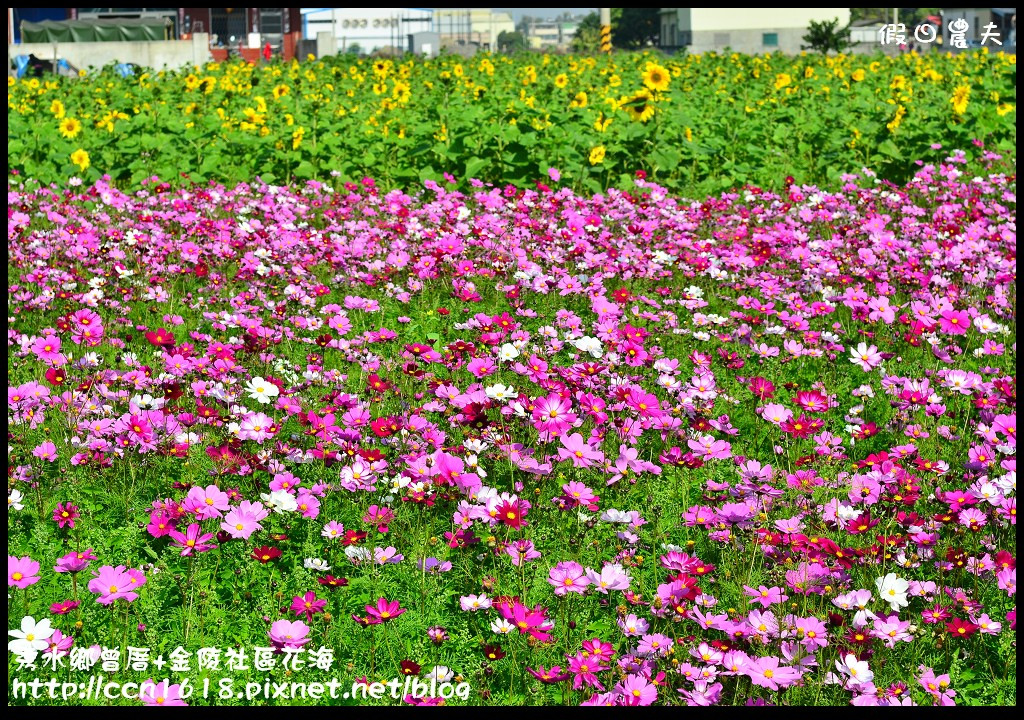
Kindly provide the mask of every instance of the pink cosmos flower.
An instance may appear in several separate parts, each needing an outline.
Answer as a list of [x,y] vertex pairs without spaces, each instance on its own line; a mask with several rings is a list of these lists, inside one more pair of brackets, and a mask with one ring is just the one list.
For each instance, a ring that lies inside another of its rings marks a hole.
[[91,561],[97,559],[93,553],[93,549],[90,548],[83,552],[71,552],[60,558],[54,567],[54,571],[60,573],[77,573],[87,568]]
[[780,666],[780,659],[776,657],[761,657],[753,660],[743,667],[743,673],[749,677],[753,685],[776,691],[794,684],[802,677],[802,672],[794,667]]
[[367,605],[365,607],[369,617],[368,618],[369,624],[380,624],[394,619],[405,613],[405,609],[400,607],[399,601],[389,601],[382,597],[377,601],[375,606]]
[[75,520],[80,516],[78,507],[69,502],[67,503],[59,503],[53,512],[53,520],[57,523],[59,528],[63,528],[67,527],[73,529],[75,526]]
[[33,584],[37,583],[40,579],[38,575],[40,564],[27,556],[23,557],[9,556],[8,557],[8,585],[24,589]]
[[58,458],[57,448],[54,443],[50,441],[45,441],[32,450],[32,455],[47,462],[54,463]]
[[211,484],[205,488],[199,487],[194,487],[190,489],[188,494],[181,504],[185,511],[195,513],[196,518],[200,520],[219,517],[230,508],[230,497],[215,485]]
[[970,328],[970,315],[965,311],[957,311],[952,309],[948,309],[940,313],[939,320],[939,327],[942,332],[954,335],[966,335]]
[[196,553],[206,552],[217,546],[215,544],[208,542],[214,538],[214,533],[207,533],[203,534],[198,523],[191,523],[184,534],[176,529],[172,529],[169,533],[176,547],[181,547],[181,556],[190,556]]
[[140,684],[139,693],[139,699],[144,705],[153,706],[188,706],[181,696],[181,684],[169,684],[168,680],[156,682],[151,678]]
[[305,623],[299,620],[293,621],[283,619],[273,622],[268,633],[272,645],[278,648],[299,648],[310,642],[311,638],[307,637],[310,629]]
[[586,577],[583,566],[573,561],[563,561],[550,569],[548,582],[555,587],[554,594],[560,596],[570,593],[583,594],[592,581]]
[[135,590],[146,582],[145,576],[139,571],[121,566],[113,567],[108,565],[102,567],[96,572],[96,576],[89,582],[88,587],[90,591],[99,595],[96,602],[107,605],[121,598],[131,602],[139,598]]
[[305,615],[307,622],[312,620],[314,615],[324,612],[327,603],[327,599],[317,599],[315,591],[308,591],[303,596],[294,596],[290,609],[298,616]]
[[254,516],[239,509],[231,509],[227,514],[220,526],[222,530],[228,533],[234,538],[248,539],[255,532],[263,529]]
[[[596,591],[602,594],[607,594],[611,590],[627,590],[630,586],[631,579],[625,572],[621,564],[615,563],[607,563],[602,568],[601,573],[589,568],[586,569],[586,577],[593,585]],[[556,594],[559,594],[556,588]]]
[[571,460],[574,467],[587,468],[604,461],[605,457],[604,453],[598,449],[594,449],[587,444],[580,433],[575,433],[567,436],[563,434],[560,438],[562,447],[558,449],[558,456],[560,460]]
[[61,341],[59,337],[53,335],[38,338],[34,341],[31,347],[32,352],[42,361],[57,367],[66,364],[66,357],[60,352],[61,348]]

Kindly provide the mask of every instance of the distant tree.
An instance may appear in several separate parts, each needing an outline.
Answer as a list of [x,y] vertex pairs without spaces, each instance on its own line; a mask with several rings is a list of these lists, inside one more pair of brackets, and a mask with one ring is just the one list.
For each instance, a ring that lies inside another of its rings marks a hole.
[[851,8],[851,22],[868,21],[876,21],[880,22],[887,17],[891,17],[891,8]]
[[803,48],[826,54],[830,51],[842,52],[852,46],[849,22],[845,27],[840,28],[840,21],[838,17],[830,21],[810,21],[808,32],[802,39],[806,44]]
[[363,54],[363,50],[361,46],[358,42],[354,42],[347,45],[345,52],[358,56]]
[[[612,43],[615,48],[635,49],[658,43],[660,36],[660,17],[659,8],[637,7],[613,8],[612,23],[613,28]],[[619,18],[615,17],[614,10],[619,10]]]
[[498,34],[497,40],[498,50],[502,52],[514,52],[526,49],[527,45],[526,37],[522,32],[516,31],[512,32],[504,31]]
[[[611,8],[612,46],[617,49],[636,49],[658,42],[660,34],[660,17],[658,8]],[[576,52],[594,52],[600,49],[600,19],[597,11],[584,16],[577,29],[570,48]]]
[[600,20],[598,12],[591,12],[583,18],[577,28],[576,33],[571,42],[571,49],[575,52],[595,52],[599,50],[600,42]]

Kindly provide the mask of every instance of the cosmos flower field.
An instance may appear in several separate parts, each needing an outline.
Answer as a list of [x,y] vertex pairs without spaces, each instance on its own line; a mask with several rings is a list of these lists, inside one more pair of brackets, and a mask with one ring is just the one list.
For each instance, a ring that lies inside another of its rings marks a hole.
[[[833,184],[774,183],[687,199],[636,171],[630,188],[587,192],[568,186],[555,166],[529,184],[463,182],[448,174],[401,188],[331,175],[284,185],[154,177],[126,186],[104,176],[44,184],[13,169],[8,175],[8,549],[9,681],[56,678],[57,695],[9,696],[9,704],[218,705],[240,704],[731,705],[1015,705],[1016,161],[977,142],[962,149],[935,143],[904,184],[853,165]],[[469,685],[465,697],[403,692],[373,698],[242,694],[251,685],[386,683],[394,679]],[[119,684],[152,681],[156,691],[143,698],[62,696],[60,688],[96,677]]]

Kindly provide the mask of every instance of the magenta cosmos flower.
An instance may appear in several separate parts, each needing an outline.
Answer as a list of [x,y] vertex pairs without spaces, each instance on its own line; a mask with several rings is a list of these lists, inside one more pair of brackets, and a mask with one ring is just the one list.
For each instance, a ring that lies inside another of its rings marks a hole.
[[59,503],[53,511],[53,519],[61,529],[68,527],[72,529],[75,527],[75,520],[80,517],[79,508],[71,503]]
[[209,541],[214,538],[214,533],[209,533],[203,534],[199,524],[193,523],[188,526],[184,534],[175,529],[170,530],[169,534],[173,541],[176,547],[181,547],[181,556],[188,556],[194,553],[200,553],[212,549],[217,546]]
[[8,585],[24,589],[40,580],[38,573],[41,565],[27,556],[23,557],[8,556]]
[[317,599],[316,595],[314,591],[308,591],[303,596],[294,596],[290,609],[298,616],[306,615],[306,621],[310,621],[315,614],[322,613],[327,603],[326,599]]
[[93,549],[90,548],[83,552],[71,552],[60,558],[54,567],[54,571],[60,573],[77,573],[87,568],[90,562],[97,559],[93,553]]
[[381,596],[376,603],[376,606],[365,605],[369,618],[369,624],[380,624],[394,619],[403,614],[406,610],[400,607],[399,601],[389,601]]
[[97,602],[101,604],[108,605],[122,598],[131,603],[139,597],[135,590],[145,584],[146,578],[141,571],[120,566],[114,567],[108,565],[102,567],[97,571],[97,575],[89,582],[88,587],[90,591],[99,595]]

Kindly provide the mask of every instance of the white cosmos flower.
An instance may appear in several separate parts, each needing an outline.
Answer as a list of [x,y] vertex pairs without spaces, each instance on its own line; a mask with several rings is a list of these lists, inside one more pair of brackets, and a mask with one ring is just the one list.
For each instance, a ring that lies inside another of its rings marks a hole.
[[425,678],[425,680],[436,680],[437,683],[445,683],[450,681],[454,676],[454,672],[446,666],[436,666]]
[[270,404],[280,393],[279,389],[273,384],[260,377],[253,377],[247,384],[245,389],[250,398],[262,404]]
[[8,499],[8,506],[9,510],[21,511],[23,508],[23,495],[18,489],[12,489],[9,494]]
[[472,453],[479,454],[489,447],[487,443],[476,438],[472,438],[465,441],[463,444],[467,451]]
[[488,397],[495,400],[502,401],[512,397],[517,397],[514,388],[499,383],[486,388],[485,392]]
[[508,634],[516,630],[516,626],[503,618],[499,618],[499,619],[491,623],[491,630],[497,634],[502,635]]
[[54,631],[48,618],[42,620],[37,623],[33,617],[27,616],[22,619],[20,630],[9,630],[9,634],[16,639],[9,641],[9,651],[21,656],[32,656],[48,647],[47,639],[51,637]]
[[870,682],[873,678],[873,674],[867,661],[859,661],[853,654],[849,654],[841,661],[836,659],[836,666],[840,673],[849,677],[849,685],[860,685]]
[[261,494],[261,498],[267,506],[271,507],[278,514],[295,511],[298,506],[297,502],[294,496],[284,490],[279,490],[268,494]]
[[499,350],[498,356],[501,361],[509,361],[513,360],[520,355],[519,351],[512,343],[504,343]]
[[601,357],[603,353],[603,346],[599,339],[588,336],[584,336],[580,338],[567,341],[579,351],[589,353],[593,358],[597,359]]
[[368,562],[372,560],[373,556],[369,548],[354,546],[349,546],[344,549],[345,554],[353,563],[358,564],[362,562]]
[[876,579],[875,583],[882,600],[888,603],[893,611],[898,612],[901,607],[907,607],[909,603],[907,596],[907,592],[909,588],[909,583],[907,580],[900,578],[893,573],[889,573],[883,578],[881,577]]
[[614,523],[626,523],[632,520],[630,513],[612,508],[611,508],[602,513],[600,519],[605,522]]
[[324,560],[315,558],[305,558],[303,566],[307,569],[319,572],[329,571],[331,568]]

